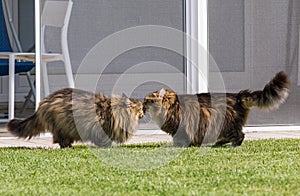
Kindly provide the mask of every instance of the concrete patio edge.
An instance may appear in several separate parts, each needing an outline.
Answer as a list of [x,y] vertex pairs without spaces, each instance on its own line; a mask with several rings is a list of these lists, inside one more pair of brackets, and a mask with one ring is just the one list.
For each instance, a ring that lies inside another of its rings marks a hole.
[[[0,147],[17,147],[40,148],[59,148],[59,144],[53,144],[51,134],[47,134],[40,137],[35,137],[30,140],[24,139],[20,139],[16,137],[0,137]],[[300,139],[300,130],[294,131],[272,131],[274,132],[268,131],[249,131],[245,132],[245,140],[271,139],[280,139],[289,138]],[[149,132],[145,134],[143,130],[143,132],[138,132],[134,134],[134,136],[127,141],[126,144],[136,144],[154,142],[172,142],[172,137],[160,131],[155,131],[150,134]]]

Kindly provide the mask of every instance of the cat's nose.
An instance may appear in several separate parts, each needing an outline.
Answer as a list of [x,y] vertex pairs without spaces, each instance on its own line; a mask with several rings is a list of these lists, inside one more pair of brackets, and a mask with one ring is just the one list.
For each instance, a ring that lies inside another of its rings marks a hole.
[[139,117],[139,118],[143,118],[144,116],[144,114],[140,114]]
[[149,107],[145,105],[143,107],[143,112],[146,113],[146,112]]

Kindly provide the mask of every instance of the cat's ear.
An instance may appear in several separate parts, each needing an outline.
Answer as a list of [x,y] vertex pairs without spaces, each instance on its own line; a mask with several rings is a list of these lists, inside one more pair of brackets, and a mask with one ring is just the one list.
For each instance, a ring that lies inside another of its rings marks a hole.
[[130,107],[131,106],[131,102],[129,98],[127,97],[126,96],[124,103],[127,107]]
[[128,96],[124,93],[122,93],[122,97],[124,98],[124,104],[128,107],[130,107],[132,103]]
[[122,93],[122,97],[127,98],[129,97],[124,93]]
[[159,98],[163,98],[166,93],[166,91],[163,87],[160,91],[159,89]]

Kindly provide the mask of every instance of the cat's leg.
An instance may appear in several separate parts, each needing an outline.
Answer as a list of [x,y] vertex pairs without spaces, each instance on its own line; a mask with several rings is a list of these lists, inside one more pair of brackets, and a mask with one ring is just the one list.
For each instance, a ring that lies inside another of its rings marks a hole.
[[189,137],[184,128],[178,128],[178,129],[174,136],[173,137],[173,143],[174,147],[188,147],[192,145],[191,139]]
[[237,130],[237,137],[232,141],[232,145],[230,146],[234,147],[237,147],[241,145],[244,139],[245,135],[240,129],[238,132]]
[[73,141],[68,138],[60,138],[59,144],[60,146],[60,148],[71,148],[72,146]]
[[60,148],[71,148],[72,146],[73,141],[74,143],[74,139],[72,139],[72,138],[61,133],[61,131],[58,131],[55,135],[55,137],[53,134],[53,142],[55,141],[56,144],[57,142],[60,146]]
[[53,137],[53,141],[54,145],[55,143],[59,143],[59,141],[60,141],[57,133],[52,133]]
[[232,143],[231,147],[236,147],[241,145],[244,139],[244,135],[245,135],[242,131],[241,129],[232,129],[228,131],[227,131],[226,135],[226,139],[227,141]]
[[109,139],[105,141],[99,141],[95,142],[96,145],[101,148],[107,148],[111,147],[112,143],[113,142]]
[[212,146],[215,147],[221,147],[226,144],[230,142],[231,141],[229,141],[225,138],[221,138],[223,139],[218,139],[217,142]]
[[107,137],[108,138],[100,138],[96,140],[93,141],[94,144],[101,148],[107,148],[111,146],[112,145],[112,141],[111,139]]
[[67,138],[60,138],[60,141],[58,142],[60,146],[60,148],[71,148],[72,146],[72,142],[68,140],[70,139]]
[[55,131],[56,132],[52,132],[53,136],[53,142],[54,144],[57,143],[60,145],[60,148],[72,147],[71,143],[68,141],[67,140],[64,136],[62,136],[59,132]]
[[230,142],[232,141],[228,138],[230,138],[230,134],[227,134],[232,132],[231,130],[229,131],[225,129],[222,129],[219,134],[215,143],[212,147],[221,147]]
[[103,148],[107,148],[111,146],[112,144],[112,139],[108,137],[108,135],[102,130],[94,130],[92,136],[93,134],[93,138],[90,139],[93,143],[99,147]]

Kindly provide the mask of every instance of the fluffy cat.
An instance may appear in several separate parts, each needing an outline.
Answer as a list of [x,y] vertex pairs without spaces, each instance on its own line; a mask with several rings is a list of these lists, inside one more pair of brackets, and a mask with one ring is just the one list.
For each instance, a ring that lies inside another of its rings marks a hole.
[[53,143],[58,143],[61,148],[71,147],[74,141],[89,141],[101,147],[109,147],[113,141],[117,143],[122,143],[126,141],[137,127],[138,123],[138,119],[143,117],[143,106],[141,101],[123,96],[113,96],[110,98],[101,93],[96,94],[78,89],[66,88],[55,92],[42,100],[39,105],[38,110],[31,116],[25,120],[13,119],[7,125],[8,131],[19,137],[26,138],[30,138],[44,132],[48,131],[52,133],[53,137]]
[[240,146],[244,139],[244,134],[241,130],[246,123],[251,107],[256,107],[260,109],[272,109],[276,108],[287,99],[289,93],[290,83],[287,75],[283,71],[276,74],[274,78],[269,83],[265,85],[264,89],[255,91],[243,90],[237,93],[204,93],[193,95],[177,95],[174,91],[162,89],[147,95],[144,99],[144,112],[150,112],[152,118],[162,130],[171,135],[173,139],[174,146],[184,147],[191,146],[199,146],[203,143],[216,142],[214,146],[220,146],[231,142],[233,147]]

